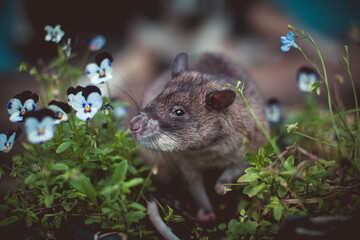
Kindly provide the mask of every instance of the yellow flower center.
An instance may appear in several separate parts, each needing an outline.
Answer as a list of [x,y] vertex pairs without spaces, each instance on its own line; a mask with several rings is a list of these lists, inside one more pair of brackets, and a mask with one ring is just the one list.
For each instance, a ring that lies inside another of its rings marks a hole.
[[7,145],[6,148],[7,151],[11,150],[10,149],[10,145]]
[[39,130],[38,128],[38,134],[40,135],[44,134],[44,129],[40,128]]
[[84,112],[90,112],[91,110],[92,109],[88,106],[86,106],[84,110],[86,111]]
[[105,72],[100,72],[100,77],[104,77],[105,76]]
[[21,115],[23,115],[27,112],[24,110],[23,110],[21,111]]
[[62,119],[63,115],[60,113],[58,113],[57,117],[58,119]]

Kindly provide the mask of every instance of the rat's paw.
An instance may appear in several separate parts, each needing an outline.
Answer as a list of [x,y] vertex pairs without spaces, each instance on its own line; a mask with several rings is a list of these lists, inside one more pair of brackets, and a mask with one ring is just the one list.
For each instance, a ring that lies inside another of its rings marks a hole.
[[218,181],[215,186],[215,192],[220,195],[224,195],[230,188],[230,187],[222,184],[226,183],[227,182]]
[[202,208],[198,210],[197,216],[197,220],[201,222],[206,223],[211,221],[215,221],[216,220],[216,216],[214,212],[211,210],[207,210]]

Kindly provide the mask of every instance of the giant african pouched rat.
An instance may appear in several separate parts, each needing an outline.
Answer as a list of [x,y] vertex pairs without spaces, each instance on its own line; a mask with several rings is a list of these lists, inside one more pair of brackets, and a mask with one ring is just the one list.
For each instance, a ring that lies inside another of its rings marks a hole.
[[[238,98],[233,89],[225,84],[236,85],[238,80],[244,83],[244,93],[250,106],[262,124],[268,129],[268,124],[265,117],[263,101],[258,89],[252,79],[240,66],[220,55],[212,54],[204,54],[189,62],[187,53],[181,53],[176,56],[170,71],[166,72],[154,82],[145,95],[146,107],[130,120],[130,127],[133,137],[144,147],[151,150],[162,152],[168,163],[159,163],[159,180],[165,182],[172,176],[178,173],[185,182],[198,207],[197,220],[204,222],[215,220],[215,214],[205,190],[202,176],[204,171],[211,168],[224,170],[216,183],[215,190],[218,194],[223,194],[224,190],[222,184],[232,182],[239,177],[247,166],[244,156],[245,151],[240,151],[244,137],[250,140],[249,148],[255,152],[262,145],[266,143],[266,139],[242,100]],[[145,155],[145,161],[153,166],[157,160],[151,159],[150,154]]]

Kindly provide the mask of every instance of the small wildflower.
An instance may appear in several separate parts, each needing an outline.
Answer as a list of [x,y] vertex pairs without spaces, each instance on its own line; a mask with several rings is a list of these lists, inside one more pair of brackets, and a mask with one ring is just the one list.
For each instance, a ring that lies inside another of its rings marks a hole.
[[289,133],[297,130],[298,128],[298,122],[292,124],[286,125],[287,129],[287,133]]
[[72,102],[72,107],[77,111],[76,115],[79,119],[83,121],[87,121],[93,118],[93,117],[101,107],[102,105],[102,100],[101,93],[100,89],[94,86],[89,86],[85,88],[84,88],[81,94],[78,94],[73,97]]
[[56,43],[60,42],[65,33],[60,29],[61,25],[56,25],[54,29],[51,25],[48,25],[44,28],[46,32],[47,30],[47,35],[45,36],[45,40],[47,41],[51,41],[55,43]]
[[104,106],[102,106],[100,110],[106,115],[109,115],[110,112],[114,112],[114,110],[113,106],[109,103],[105,104]]
[[101,84],[111,79],[112,79],[112,70],[113,72],[112,65],[113,57],[108,53],[102,52],[96,56],[95,61],[97,63],[91,63],[86,66],[86,70],[85,71],[87,75],[93,84]]
[[280,39],[283,44],[281,47],[281,51],[285,52],[289,51],[291,47],[298,48],[297,44],[296,43],[297,41],[295,40],[295,36],[292,32],[288,32],[287,36],[282,36]]
[[62,121],[66,121],[68,120],[68,116],[67,114],[71,112],[71,109],[69,105],[64,102],[60,102],[53,100],[48,105],[48,109],[52,110],[55,114],[55,123],[56,125],[60,123]]
[[[317,91],[318,88],[320,90],[320,79],[318,74],[314,69],[307,67],[303,67],[301,68],[300,68],[297,74],[297,80],[298,86],[300,91],[305,92],[310,92]],[[315,84],[314,86],[313,88],[313,84]]]
[[67,57],[70,57],[71,56],[71,52],[74,45],[76,39],[76,35],[74,33],[70,32],[71,33],[67,33],[64,38],[66,39],[62,42],[64,42],[64,46],[63,49]]
[[106,39],[102,35],[98,35],[94,37],[94,38],[87,40],[87,44],[90,51],[97,51],[104,47],[104,46],[106,43]]
[[271,126],[278,126],[282,124],[283,120],[283,115],[281,107],[279,101],[275,98],[270,98],[272,99],[268,100],[265,110],[265,115]]
[[21,130],[19,127],[17,131],[11,130],[9,131],[7,135],[5,134],[0,134],[0,151],[7,153],[11,150],[14,144],[15,139],[16,139],[20,136],[21,132]]
[[28,140],[32,143],[36,144],[44,142],[52,139],[54,135],[55,129],[55,115],[53,111],[49,109],[42,109],[38,111],[33,111],[26,114],[25,119],[25,128],[28,138]]
[[10,121],[17,123],[22,122],[24,116],[27,112],[36,110],[36,105],[34,105],[38,102],[39,98],[37,94],[33,93],[30,91],[25,91],[20,94],[15,95],[9,102],[7,106],[8,111],[11,116]]
[[72,106],[72,101],[74,97],[74,96],[79,95],[81,95],[84,88],[85,87],[79,86],[75,87],[77,88],[72,87],[68,88],[67,91],[67,96],[68,96],[67,100],[69,105]]

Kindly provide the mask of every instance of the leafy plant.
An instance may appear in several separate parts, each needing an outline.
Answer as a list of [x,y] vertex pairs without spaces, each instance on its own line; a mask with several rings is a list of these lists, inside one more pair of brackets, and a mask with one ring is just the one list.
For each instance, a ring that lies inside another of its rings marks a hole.
[[[52,239],[56,238],[56,233],[63,223],[71,218],[80,218],[87,225],[96,232],[100,229],[108,230],[112,229],[125,234],[142,235],[145,230],[144,225],[141,221],[147,214],[146,208],[140,201],[142,195],[150,183],[150,168],[142,165],[142,160],[136,156],[139,147],[129,135],[129,130],[117,130],[124,116],[116,117],[113,111],[114,107],[126,107],[124,103],[113,105],[110,98],[104,96],[95,101],[107,103],[100,111],[94,108],[91,114],[85,115],[93,106],[89,105],[89,110],[84,104],[84,111],[82,115],[63,112],[59,109],[55,118],[62,119],[56,127],[52,120],[43,128],[44,120],[30,111],[24,115],[25,127],[29,142],[16,142],[23,148],[24,153],[13,158],[13,165],[10,169],[10,174],[16,181],[17,185],[6,194],[0,206],[0,227],[23,223],[31,229],[29,235]],[[42,88],[40,98],[43,107],[47,107],[46,103],[55,98],[60,100],[67,99],[66,88],[77,82],[82,73],[81,68],[69,65],[68,60],[73,58],[77,54],[70,55],[68,49],[64,49],[59,41],[57,58],[46,66],[36,67],[22,62],[19,68],[19,72],[27,72],[41,82]],[[85,88],[80,88],[83,92],[73,97],[73,103],[69,102],[71,106],[82,97],[86,100]],[[37,126],[29,122],[30,116],[36,118]],[[30,137],[30,123],[31,129],[35,129],[34,137]],[[95,87],[91,90],[98,94],[99,90]],[[16,97],[20,99],[28,93]],[[41,137],[46,134],[46,138]]]

